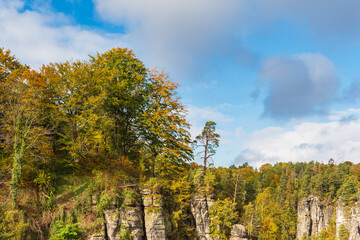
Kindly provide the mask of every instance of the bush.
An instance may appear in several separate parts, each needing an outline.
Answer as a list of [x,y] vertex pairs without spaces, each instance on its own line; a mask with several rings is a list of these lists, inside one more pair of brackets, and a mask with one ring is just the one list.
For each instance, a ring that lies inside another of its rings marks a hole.
[[79,227],[79,223],[70,224],[66,224],[62,221],[57,221],[55,225],[55,236],[51,237],[50,240],[79,240],[82,233],[81,229]]

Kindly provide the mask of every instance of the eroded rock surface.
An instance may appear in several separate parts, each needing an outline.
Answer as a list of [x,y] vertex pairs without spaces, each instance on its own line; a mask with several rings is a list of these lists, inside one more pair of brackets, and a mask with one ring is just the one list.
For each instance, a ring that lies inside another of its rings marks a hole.
[[193,196],[191,204],[191,211],[193,216],[195,220],[198,236],[200,240],[208,240],[212,239],[210,236],[210,226],[209,211],[212,205],[215,201],[213,197],[210,197],[203,194],[197,194]]
[[144,239],[143,220],[144,214],[140,204],[137,200],[137,199],[132,198],[128,198],[124,200],[123,206],[120,210],[120,231],[123,235],[127,230],[129,232],[130,236],[132,236],[131,240],[140,240]]
[[297,237],[300,239],[305,236],[316,236],[324,229],[328,226],[332,218],[333,220],[334,209],[332,205],[326,206],[322,205],[320,199],[316,196],[309,196],[308,198],[303,200],[300,203],[299,201],[298,212]]
[[338,239],[340,237],[339,236],[341,225],[346,228],[349,233],[349,240],[359,240],[360,238],[360,208],[359,204],[355,204],[355,205],[350,207],[345,205],[340,201],[338,201],[336,209],[336,229]]
[[104,212],[104,216],[106,228],[106,235],[109,240],[116,240],[120,238],[120,237],[117,236],[119,231],[120,223],[120,212],[117,206],[116,201],[114,201],[109,205],[109,209],[105,211]]
[[167,239],[167,233],[171,230],[171,226],[169,220],[169,215],[163,207],[163,201],[162,197],[159,192],[155,192],[151,190],[142,190],[145,219],[145,226],[146,236],[147,240],[163,240]]
[[234,224],[232,228],[230,240],[248,240],[246,230],[244,226],[240,224]]

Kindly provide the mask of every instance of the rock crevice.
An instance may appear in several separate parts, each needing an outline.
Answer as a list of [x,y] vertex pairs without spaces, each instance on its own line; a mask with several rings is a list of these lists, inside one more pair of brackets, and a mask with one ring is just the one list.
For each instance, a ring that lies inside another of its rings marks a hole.
[[318,196],[309,196],[309,197],[299,202],[297,214],[298,218],[297,231],[297,235],[299,239],[303,238],[304,236],[308,237],[309,236],[318,236],[320,232],[324,229],[326,229],[329,224],[329,222],[333,219],[334,209],[332,205],[324,206]]

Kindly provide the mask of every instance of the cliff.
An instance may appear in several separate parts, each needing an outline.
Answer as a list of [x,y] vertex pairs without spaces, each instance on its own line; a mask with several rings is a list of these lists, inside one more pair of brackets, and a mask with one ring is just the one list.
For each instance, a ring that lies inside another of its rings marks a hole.
[[349,236],[349,240],[359,240],[360,238],[360,207],[358,203],[357,203],[352,206],[348,206],[343,203],[340,201],[338,201],[336,209],[336,234],[339,239],[340,235],[344,235],[344,234]]
[[316,196],[309,196],[309,197],[300,201],[298,207],[298,213],[297,236],[298,239],[302,239],[303,237],[318,236],[321,231],[325,230],[329,227],[330,221],[335,221],[336,225],[336,235],[337,239],[360,240],[360,206],[358,202],[347,205],[339,200],[336,204],[336,208],[332,205],[323,205],[320,198]]
[[[159,191],[152,189],[145,189],[133,193],[132,197],[125,197],[124,202],[120,205],[114,200],[110,202],[108,209],[104,211],[104,226],[100,231],[90,236],[89,240],[118,240],[122,239],[143,240],[165,240],[169,239],[168,235],[171,231],[171,224],[168,211],[164,206],[164,201],[163,197]],[[197,231],[197,239],[202,240],[218,240],[210,237],[210,227],[209,210],[215,201],[214,198],[201,194],[196,194],[192,197],[191,206],[191,212],[195,220],[195,227]],[[245,228],[242,224],[235,224],[232,228],[230,240],[247,240]],[[98,203],[94,200],[93,205]],[[138,196],[140,200],[136,197],[134,195]]]
[[297,235],[299,239],[303,238],[305,236],[317,236],[324,229],[326,229],[330,222],[333,217],[334,209],[332,205],[326,206],[322,205],[320,199],[316,196],[309,196],[309,197],[299,202],[298,208],[298,212]]
[[210,236],[210,226],[209,211],[212,205],[215,201],[212,197],[202,194],[197,194],[193,196],[191,204],[191,211],[194,217],[196,225],[196,227],[199,239],[204,240],[212,239]]

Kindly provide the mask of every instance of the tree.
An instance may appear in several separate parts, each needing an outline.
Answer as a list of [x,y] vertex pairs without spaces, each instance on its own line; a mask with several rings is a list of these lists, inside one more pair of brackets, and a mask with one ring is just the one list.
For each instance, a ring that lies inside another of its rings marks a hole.
[[211,237],[217,239],[217,238],[224,239],[229,239],[229,237],[232,225],[234,224],[238,217],[237,213],[235,210],[235,203],[234,203],[229,199],[231,198],[227,198],[223,200],[218,200],[214,203],[210,209],[209,216],[211,222],[210,223],[210,227]]
[[26,154],[36,143],[40,136],[44,135],[45,129],[43,125],[46,114],[44,110],[47,104],[47,100],[44,96],[44,92],[46,88],[46,84],[43,78],[41,78],[37,72],[29,70],[27,66],[22,65],[11,55],[9,51],[4,52],[1,48],[0,53],[0,92],[7,94],[1,94],[0,101],[0,112],[2,116],[2,120],[1,125],[4,131],[7,136],[8,144],[12,145],[13,164],[12,169],[12,175],[10,187],[10,194],[14,208],[18,203],[19,184],[22,178],[22,171]]
[[104,92],[100,90],[102,86],[97,84],[93,71],[88,63],[78,61],[73,63],[49,64],[41,69],[42,76],[47,80],[49,90],[51,93],[51,108],[53,125],[56,126],[54,133],[56,134],[58,139],[56,144],[61,145],[62,150],[66,150],[69,154],[72,164],[76,163],[104,152],[106,147],[105,136],[106,124],[110,121],[102,109],[102,105],[104,101]]
[[348,177],[343,183],[339,191],[340,193],[341,200],[346,204],[350,203],[348,202],[356,201],[358,197],[358,181],[356,177],[357,176],[348,176]]
[[146,92],[148,85],[147,76],[148,72],[144,65],[135,55],[132,51],[125,48],[115,48],[102,54],[99,54],[95,57],[91,57],[90,63],[95,75],[98,85],[102,87],[102,91],[104,91],[104,99],[103,108],[106,114],[112,121],[108,123],[109,127],[107,135],[111,140],[109,143],[114,157],[127,157],[134,161],[138,158],[139,151],[141,147],[141,135],[140,131],[141,117],[145,110],[147,105]]
[[208,160],[212,159],[216,152],[216,148],[220,147],[219,146],[219,141],[220,135],[214,131],[216,131],[216,123],[212,121],[206,121],[205,125],[201,134],[197,136],[195,141],[194,142],[195,146],[198,147],[202,147],[205,149],[202,151],[198,153],[200,154],[204,154],[202,158],[204,162],[204,175],[206,175],[206,171]]
[[140,133],[143,138],[143,144],[145,152],[151,153],[148,157],[151,169],[152,176],[158,175],[162,176],[173,177],[178,176],[184,171],[185,163],[193,158],[193,152],[190,146],[190,134],[188,130],[190,126],[186,119],[186,111],[179,98],[176,94],[177,84],[170,79],[166,73],[153,70],[149,72],[149,77],[146,92],[147,101],[145,110],[141,116],[141,120]]

